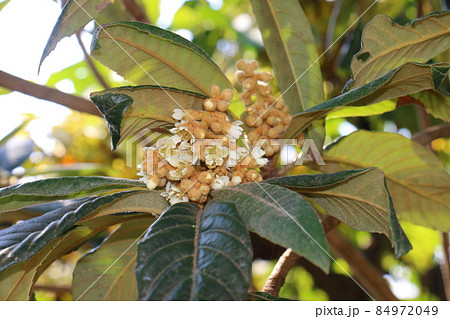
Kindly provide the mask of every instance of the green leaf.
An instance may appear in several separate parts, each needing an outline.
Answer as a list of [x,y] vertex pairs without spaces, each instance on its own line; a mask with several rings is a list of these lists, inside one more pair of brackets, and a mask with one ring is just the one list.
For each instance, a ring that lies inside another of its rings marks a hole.
[[132,188],[145,188],[145,184],[141,182],[134,180],[95,176],[93,177],[68,177],[52,178],[14,185],[0,189],[0,212],[14,210],[38,204],[65,199],[79,198],[108,192],[116,190],[120,190]]
[[286,187],[311,199],[333,216],[358,230],[385,234],[390,239],[395,250],[396,257],[400,257],[405,254],[411,249],[411,245],[399,224],[385,180],[383,172],[378,167],[358,170],[349,170],[331,174],[306,175],[290,176],[269,179],[264,182]]
[[361,130],[343,138],[334,144],[330,145],[325,152],[324,160],[326,165],[319,167],[323,172],[336,172],[345,169],[363,168],[376,166],[383,170],[386,177],[387,184],[399,218],[424,226],[443,231],[450,231],[450,177],[440,161],[434,154],[417,143],[397,134],[381,132],[370,132]]
[[271,61],[278,84],[285,100],[290,109],[291,114],[303,111],[318,104],[323,102],[323,87],[320,67],[314,37],[309,22],[297,0],[269,1],[271,0],[251,0],[253,11],[263,37],[266,51]]
[[245,300],[251,279],[252,248],[247,230],[234,205],[226,203],[213,201],[208,204],[202,212],[197,205],[190,203],[182,203],[171,206],[151,227],[143,239],[138,243],[138,256],[136,272],[140,300]]
[[362,38],[362,48],[352,59],[351,67],[354,78],[347,83],[347,87],[358,87],[370,82],[409,61],[425,63],[440,53],[450,48],[450,12],[436,12],[415,20],[405,26],[401,26],[395,23],[387,15],[378,15],[371,21],[367,24],[363,31]]
[[295,301],[287,298],[276,297],[267,293],[263,292],[250,292],[249,295],[250,300],[255,301]]
[[2,2],[0,4],[0,12],[10,1],[11,0],[6,0]]
[[138,85],[154,85],[166,87],[172,87],[185,91],[193,92],[209,96],[211,87],[214,83],[222,88],[229,88],[233,90],[235,96],[230,107],[235,117],[240,116],[245,109],[231,82],[209,56],[198,46],[178,35],[163,29],[150,25],[138,22],[119,22],[101,26],[95,30],[91,46],[91,55],[100,62],[119,74],[128,81]]
[[78,261],[73,273],[72,292],[74,300],[114,300],[118,301],[127,300],[137,300],[138,296],[137,291],[137,285],[134,271],[136,262],[137,252],[137,241],[154,221],[153,219],[140,219],[127,222],[123,224],[117,229],[99,246],[89,252]]
[[58,42],[65,37],[72,35],[80,29],[84,27],[87,23],[94,19],[110,4],[115,0],[68,0],[65,5],[57,21],[45,47],[39,64],[39,69],[44,60],[55,48]]
[[52,240],[61,236],[78,222],[84,216],[112,202],[133,192],[134,191],[125,191],[118,193],[81,201],[45,214],[22,222],[0,231],[0,272],[12,265],[21,261],[28,260],[42,249]]
[[[142,216],[158,217],[169,206],[166,200],[161,196],[159,192],[147,190],[139,191],[126,192],[125,196],[106,205],[105,205],[100,209],[83,216],[78,223],[80,225],[84,225],[91,226],[94,222],[93,226],[98,226],[105,217],[120,213],[121,215],[130,214],[135,217]],[[106,218],[108,224],[111,220]]]
[[373,104],[362,107],[346,107],[338,108],[334,111],[332,111],[325,117],[328,119],[334,118],[351,117],[356,117],[369,116],[381,114],[395,110],[397,103],[392,100],[384,100]]
[[445,92],[441,92],[430,90],[426,91],[410,95],[412,98],[416,100],[416,104],[423,106],[426,111],[435,117],[441,119],[445,121],[450,121],[450,94]]
[[203,109],[202,103],[206,96],[191,92],[182,91],[177,89],[157,86],[139,86],[135,87],[122,87],[91,93],[91,99],[96,106],[107,120],[112,142],[113,149],[127,137],[135,135],[145,129],[152,129],[167,126],[172,126],[176,122],[172,117],[173,110],[176,108],[189,109]]
[[128,191],[93,199],[83,199],[72,205],[45,214],[0,231],[0,300],[27,300],[35,282],[47,267],[55,260],[61,257],[105,229],[113,225],[138,218],[143,225],[149,220],[152,221],[162,210],[168,206],[166,201],[156,192],[143,191]]
[[423,64],[407,62],[400,67],[369,83],[345,93],[318,105],[304,112],[296,114],[293,118],[284,138],[291,138],[296,136],[308,127],[314,120],[325,117],[328,113],[344,106],[357,106],[362,107],[385,100],[432,89],[438,91],[450,68],[450,63]]
[[56,259],[64,255],[98,233],[99,229],[95,231],[86,227],[77,227],[66,234],[52,240],[37,254],[27,260],[19,262],[13,265],[0,273],[0,300],[9,300],[13,301],[26,300],[30,299],[33,287],[40,274]]
[[285,188],[264,183],[247,183],[212,192],[212,196],[220,200],[231,202],[235,204],[241,217],[249,230],[256,233],[272,242],[293,250],[298,254],[303,256],[328,273],[330,262],[328,248],[323,230],[315,211],[305,198]]

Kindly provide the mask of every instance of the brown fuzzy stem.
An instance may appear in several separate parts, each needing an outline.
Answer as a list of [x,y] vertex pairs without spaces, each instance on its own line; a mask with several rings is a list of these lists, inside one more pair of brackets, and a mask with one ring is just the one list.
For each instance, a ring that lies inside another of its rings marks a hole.
[[82,31],[80,31],[76,33],[76,37],[85,57],[86,62],[87,62],[89,67],[99,82],[104,88],[108,88],[110,87],[106,81],[100,73],[94,64],[82,41],[80,36],[81,32]]
[[279,292],[285,282],[288,273],[294,266],[300,258],[298,255],[289,248],[283,254],[279,259],[274,268],[271,274],[267,280],[262,290],[262,291],[277,297],[279,296]]
[[[286,277],[291,269],[292,269],[301,257],[289,248],[283,254],[279,259],[276,264],[271,274],[267,280],[262,290],[262,291],[270,294],[277,297],[279,296],[279,292],[285,283]],[[321,221],[324,231],[328,232],[338,224],[339,224],[339,220],[332,216],[329,215],[324,217]]]
[[148,18],[140,6],[137,4],[135,0],[122,0],[122,1],[125,6],[127,10],[137,21],[146,23],[150,23],[149,19]]
[[96,108],[90,101],[83,98],[62,92],[58,90],[41,85],[25,80],[2,71],[0,71],[0,86],[1,86],[13,91],[17,91],[31,96],[60,104],[65,106],[73,110],[83,112],[94,115],[101,116],[100,112]]

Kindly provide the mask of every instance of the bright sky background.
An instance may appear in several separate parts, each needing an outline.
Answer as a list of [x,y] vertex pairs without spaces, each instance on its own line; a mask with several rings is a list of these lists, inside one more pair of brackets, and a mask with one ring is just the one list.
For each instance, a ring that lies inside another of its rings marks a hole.
[[[7,4],[4,9],[0,11],[0,42],[3,46],[0,50],[0,70],[39,84],[45,84],[52,73],[57,72],[67,67],[82,61],[84,57],[75,36],[62,39],[58,44],[56,48],[46,59],[43,64],[39,76],[37,73],[40,57],[61,11],[60,3],[50,0],[14,0]],[[0,95],[0,139],[22,122],[22,113],[34,113],[40,118],[30,123],[27,129],[35,142],[49,154],[53,148],[55,142],[48,136],[53,126],[62,122],[70,112],[67,108],[55,103],[37,99],[17,92],[13,92],[9,94]],[[171,25],[175,12],[184,4],[185,0],[172,0],[170,1],[163,1],[160,9],[161,15],[157,22],[158,26],[167,28]],[[83,32],[82,37],[85,47],[89,48],[91,39],[89,34]],[[56,87],[68,93],[73,93],[73,89],[70,84]],[[209,0],[211,7],[220,8],[223,0]],[[193,35],[185,32],[179,33],[188,38]],[[87,28],[92,29],[94,23],[90,23]]]

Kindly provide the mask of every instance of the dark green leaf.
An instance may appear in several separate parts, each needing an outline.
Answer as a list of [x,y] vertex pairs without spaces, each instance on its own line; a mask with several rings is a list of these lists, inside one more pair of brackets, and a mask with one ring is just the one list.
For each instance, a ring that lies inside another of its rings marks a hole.
[[124,191],[118,193],[81,201],[45,214],[22,222],[0,231],[0,272],[12,265],[21,261],[27,260],[38,252],[52,240],[62,235],[66,232],[85,216],[91,213],[101,209],[106,205],[110,204],[119,199],[138,191]]
[[251,292],[253,293],[249,293],[249,298],[254,301],[294,301],[289,299],[288,299],[274,296],[264,292]]
[[172,88],[146,85],[148,86],[126,87],[122,87],[91,93],[91,99],[103,115],[107,121],[112,141],[112,145],[113,149],[126,138],[139,133],[146,129],[152,129],[160,127],[171,126],[176,122],[172,117],[173,110],[176,108],[189,109],[203,109],[202,103],[206,96],[191,92],[183,91]]
[[143,239],[138,245],[138,256],[136,272],[140,300],[245,300],[251,279],[252,248],[247,230],[233,204],[212,201],[208,204],[202,212],[197,205],[190,203],[182,203],[171,206],[151,227]]
[[95,177],[70,177],[52,178],[14,185],[0,189],[0,211],[8,211],[43,203],[66,199],[80,198],[116,190],[120,190],[132,188],[145,188],[145,184],[141,182],[134,180],[105,177]]
[[315,211],[305,198],[285,188],[264,183],[248,183],[212,192],[212,196],[221,200],[231,202],[235,204],[242,219],[250,230],[269,240],[292,250],[308,259],[326,272],[329,272],[330,260],[327,252],[328,248],[323,230]]
[[329,174],[288,176],[270,179],[265,182],[289,188],[311,199],[326,210],[328,214],[332,215],[356,229],[369,232],[382,233],[390,239],[395,249],[395,254],[398,258],[405,254],[411,249],[411,245],[398,222],[385,181],[384,173],[376,168],[350,170]]

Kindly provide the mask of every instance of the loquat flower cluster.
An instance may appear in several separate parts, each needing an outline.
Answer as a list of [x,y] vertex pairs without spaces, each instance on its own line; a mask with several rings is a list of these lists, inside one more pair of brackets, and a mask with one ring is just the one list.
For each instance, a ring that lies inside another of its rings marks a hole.
[[214,84],[211,88],[211,97],[204,100],[203,105],[204,110],[178,109],[173,110],[172,117],[178,121],[170,131],[174,135],[169,138],[162,138],[158,140],[155,146],[144,148],[144,161],[139,165],[141,180],[145,182],[148,188],[165,187],[165,191],[160,194],[167,199],[171,205],[180,202],[192,201],[198,203],[204,203],[207,199],[210,191],[242,183],[258,181],[262,180],[261,174],[257,170],[268,162],[261,147],[253,147],[250,152],[246,147],[238,145],[243,133],[242,122],[238,121],[230,122],[226,112],[233,96],[232,90],[226,89],[222,90]]
[[[289,109],[282,99],[277,99],[271,95],[272,90],[268,83],[272,80],[272,76],[270,72],[254,73],[259,66],[257,61],[253,60],[248,62],[244,60],[239,60],[236,65],[237,69],[239,70],[236,74],[237,81],[241,83],[244,90],[241,96],[242,99],[247,106],[247,115],[244,120],[247,125],[254,128],[248,134],[248,139],[254,144],[258,141],[262,141],[262,148],[265,152],[265,156],[271,156],[280,151],[280,145],[270,140],[280,138],[286,130],[290,123],[292,117],[289,113]],[[252,96],[256,97],[252,101]]]

